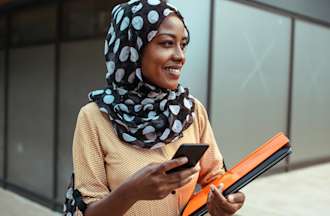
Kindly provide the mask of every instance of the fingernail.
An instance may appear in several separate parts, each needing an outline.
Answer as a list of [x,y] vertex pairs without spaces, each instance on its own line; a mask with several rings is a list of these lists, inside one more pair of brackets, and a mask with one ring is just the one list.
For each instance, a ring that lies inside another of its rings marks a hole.
[[215,191],[215,187],[212,183],[210,186],[211,191],[214,192]]
[[224,185],[225,184],[221,183],[218,188],[219,191],[222,192],[222,190],[224,186]]
[[212,193],[210,191],[208,194],[208,202],[211,198]]
[[182,163],[184,163],[188,162],[188,158],[187,157],[183,157],[181,160]]
[[228,201],[233,202],[234,202],[234,197],[231,195],[230,195],[227,197]]

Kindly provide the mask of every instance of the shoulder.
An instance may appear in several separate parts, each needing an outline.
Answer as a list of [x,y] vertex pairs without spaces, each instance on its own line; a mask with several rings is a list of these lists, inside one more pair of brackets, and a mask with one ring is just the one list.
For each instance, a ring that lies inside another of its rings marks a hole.
[[86,122],[93,123],[100,121],[98,120],[104,119],[105,116],[104,115],[100,110],[98,106],[95,102],[90,102],[82,107],[78,115],[78,121],[81,120],[88,121]]
[[199,131],[200,134],[203,134],[204,131],[207,126],[209,121],[207,112],[204,105],[200,102],[197,98],[193,97],[195,104],[195,118],[194,123],[197,127]]
[[192,98],[194,99],[195,105],[195,112],[198,119],[202,118],[203,119],[208,118],[208,115],[205,107],[197,98],[193,97]]
[[85,105],[81,108],[80,112],[82,112],[88,115],[95,115],[100,114],[100,112],[99,108],[95,102],[91,102]]

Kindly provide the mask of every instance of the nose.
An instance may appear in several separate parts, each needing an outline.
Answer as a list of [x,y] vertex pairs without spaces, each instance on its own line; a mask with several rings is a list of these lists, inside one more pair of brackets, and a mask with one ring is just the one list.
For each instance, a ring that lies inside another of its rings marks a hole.
[[182,46],[178,46],[175,50],[175,53],[173,55],[173,59],[176,61],[184,62],[185,60],[185,55],[184,50],[180,47]]

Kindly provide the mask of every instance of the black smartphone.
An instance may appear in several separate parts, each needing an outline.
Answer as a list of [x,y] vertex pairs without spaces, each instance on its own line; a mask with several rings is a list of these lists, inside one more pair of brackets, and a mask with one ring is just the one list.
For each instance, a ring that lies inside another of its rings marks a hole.
[[182,144],[178,149],[172,159],[173,159],[181,157],[186,157],[188,158],[188,162],[187,163],[180,166],[167,171],[166,173],[172,173],[183,170],[189,168],[193,167],[195,166],[206,151],[208,149],[209,145],[205,144]]

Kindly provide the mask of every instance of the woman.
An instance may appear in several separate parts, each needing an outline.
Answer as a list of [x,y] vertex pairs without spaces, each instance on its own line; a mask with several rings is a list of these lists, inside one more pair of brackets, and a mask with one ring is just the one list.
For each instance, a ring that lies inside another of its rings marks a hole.
[[[134,0],[117,6],[112,10],[112,22],[109,28],[105,43],[105,53],[107,68],[106,80],[108,85],[105,89],[93,91],[89,96],[91,102],[82,108],[78,117],[73,144],[73,154],[76,194],[76,200],[87,205],[84,215],[89,216],[114,215],[153,215],[157,216],[168,215],[179,215],[194,191],[196,184],[203,186],[224,173],[222,157],[219,151],[203,105],[189,94],[188,89],[183,88],[179,83],[180,74],[185,61],[184,51],[189,41],[189,33],[182,17],[176,9],[165,2],[157,0]],[[209,143],[209,148],[196,167],[171,174],[165,174],[168,170],[186,163],[188,158],[171,159],[178,147],[184,143]],[[232,194],[227,199],[214,187],[208,201],[210,215],[233,215],[243,204],[245,196],[241,193]]]

